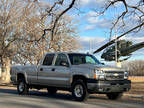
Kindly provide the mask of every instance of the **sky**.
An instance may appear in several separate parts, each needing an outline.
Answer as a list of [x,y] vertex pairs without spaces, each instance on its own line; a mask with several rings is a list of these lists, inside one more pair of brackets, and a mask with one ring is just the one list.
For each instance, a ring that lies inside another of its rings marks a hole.
[[[97,16],[97,11],[100,11],[105,4],[107,0],[76,0],[78,1],[74,8],[70,10],[67,14],[68,14],[78,21],[77,26],[77,32],[79,37],[78,40],[82,47],[83,48],[79,49],[79,52],[90,52],[91,53],[109,41],[109,37],[110,37],[109,33],[110,31],[110,27],[111,27],[115,17],[116,16],[120,13],[124,11],[124,9],[122,3],[119,3],[113,6],[116,8],[111,8],[108,10],[107,10],[105,14],[101,16]],[[139,32],[134,34],[134,33],[129,34],[123,37],[122,39],[124,39],[132,41],[134,43],[144,42],[144,28],[141,28],[143,29]],[[131,58],[128,60],[136,60],[143,59],[144,61],[144,48],[141,49],[136,51],[137,52],[131,53],[133,54]],[[124,29],[125,31],[130,29],[130,28],[135,26],[138,22],[136,17],[130,17],[126,22],[126,26]],[[129,4],[134,5],[138,1],[140,0],[126,0]],[[115,35],[119,35],[118,36],[121,34],[119,29],[117,28],[116,28],[114,33],[113,34],[113,39]],[[94,55],[101,61],[104,61],[101,59],[101,55],[103,52],[102,50],[101,52]],[[52,0],[42,0],[45,1],[54,1]],[[68,1],[65,3],[68,3],[69,0],[65,0]],[[91,49],[90,51],[90,47],[91,45]],[[142,8],[144,9],[143,6]]]
[[[80,1],[80,5],[79,7],[80,11],[78,16],[80,16],[77,18],[80,18],[79,27],[78,26],[79,31],[78,35],[80,36],[79,42],[80,42],[83,48],[80,50],[83,52],[89,52],[90,46],[90,41],[91,43],[91,49],[90,51],[92,52],[99,48],[103,45],[109,41],[109,36],[110,38],[109,31],[110,33],[110,28],[115,17],[119,13],[121,13],[124,9],[121,3],[115,5],[115,8],[111,8],[102,16],[97,16],[97,10],[100,10],[105,4],[103,3],[107,0],[78,0]],[[134,43],[144,42],[144,28],[142,28],[142,30],[140,32],[136,33],[132,33],[127,35],[120,39],[124,39],[132,41]],[[136,60],[143,59],[144,61],[144,48],[141,49],[136,51],[137,52],[131,53],[133,54],[131,58],[128,60]],[[125,31],[128,30],[136,25],[137,25],[137,18],[133,17],[126,21],[127,25],[126,23]],[[104,52],[102,51],[99,53],[95,54],[95,56],[103,62],[103,59],[101,59],[101,54]],[[128,0],[126,1],[130,3],[128,4],[135,4],[137,0]],[[116,29],[113,35],[118,35],[118,37],[121,33],[120,34]],[[111,63],[113,63],[112,61]],[[114,36],[113,37],[114,39]]]

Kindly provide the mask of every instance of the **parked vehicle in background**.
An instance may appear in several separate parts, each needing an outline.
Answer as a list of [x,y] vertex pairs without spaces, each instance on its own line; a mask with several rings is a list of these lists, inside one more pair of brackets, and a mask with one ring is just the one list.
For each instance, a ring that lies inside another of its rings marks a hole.
[[79,101],[83,101],[87,99],[88,95],[94,93],[106,94],[109,99],[117,99],[121,97],[123,92],[127,91],[131,88],[131,83],[128,79],[128,73],[120,68],[114,67],[109,66],[101,64],[93,55],[81,53],[64,53],[61,52],[57,53],[47,53],[41,61],[42,62],[38,65],[22,66],[12,66],[10,71],[11,75],[11,79],[12,83],[17,85],[17,89],[19,94],[27,94],[30,88],[34,88],[38,89],[47,88],[49,94],[54,94],[59,90],[66,90],[70,91],[75,99]]

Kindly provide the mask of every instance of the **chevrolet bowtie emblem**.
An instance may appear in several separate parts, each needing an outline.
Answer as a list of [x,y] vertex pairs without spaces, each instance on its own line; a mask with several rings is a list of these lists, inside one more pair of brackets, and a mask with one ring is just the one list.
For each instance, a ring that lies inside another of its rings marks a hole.
[[116,73],[115,72],[114,76],[118,76],[120,74]]

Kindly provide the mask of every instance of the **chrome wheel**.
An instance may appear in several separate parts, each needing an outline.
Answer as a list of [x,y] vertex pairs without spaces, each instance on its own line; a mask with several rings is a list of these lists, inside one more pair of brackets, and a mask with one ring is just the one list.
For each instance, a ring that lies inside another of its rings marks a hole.
[[24,84],[25,83],[21,82],[19,84],[19,91],[22,92],[23,92],[24,88]]
[[17,87],[18,92],[20,95],[24,95],[28,93],[29,89],[28,85],[26,84],[24,79],[19,79]]
[[88,94],[86,86],[83,80],[77,80],[73,83],[72,88],[72,94],[75,99],[75,100],[79,101],[83,101],[87,100],[88,96]]
[[82,85],[76,85],[74,89],[75,96],[78,97],[82,97],[84,93],[84,91]]

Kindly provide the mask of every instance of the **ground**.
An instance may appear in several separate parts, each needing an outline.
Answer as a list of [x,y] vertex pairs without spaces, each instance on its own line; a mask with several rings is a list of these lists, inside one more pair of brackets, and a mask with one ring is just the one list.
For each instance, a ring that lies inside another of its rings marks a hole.
[[130,91],[127,93],[132,94],[143,95],[144,97],[144,82],[132,82],[132,86]]
[[[114,101],[110,100],[104,95],[94,95],[96,94],[90,95],[89,99],[85,102],[77,102],[72,98],[71,93],[62,91],[58,91],[58,93],[54,95],[49,95],[46,90],[42,90],[38,91],[34,89],[30,91],[30,93],[29,94],[24,96],[20,95],[18,95],[16,88],[17,87],[9,86],[0,86],[0,106],[3,108],[97,108],[95,107],[100,108],[143,108],[144,104],[144,97],[138,97],[144,95],[143,89],[137,89],[140,87],[144,87],[144,83],[132,83],[132,88],[130,91],[130,92],[125,93],[122,99]],[[138,94],[136,93],[138,90]]]
[[54,95],[49,95],[45,89],[43,90],[38,91],[34,89],[30,90],[30,93],[27,95],[23,96],[18,94],[15,86],[9,85],[0,85],[0,106],[3,108],[97,108],[95,107],[100,108],[143,108],[144,104],[144,81],[132,81],[132,86],[130,91],[123,94],[125,95],[119,100],[113,101],[108,99],[105,95],[101,95],[97,94],[90,95],[89,99],[85,102],[77,102],[72,98],[71,93],[63,91],[58,91],[58,93]]

